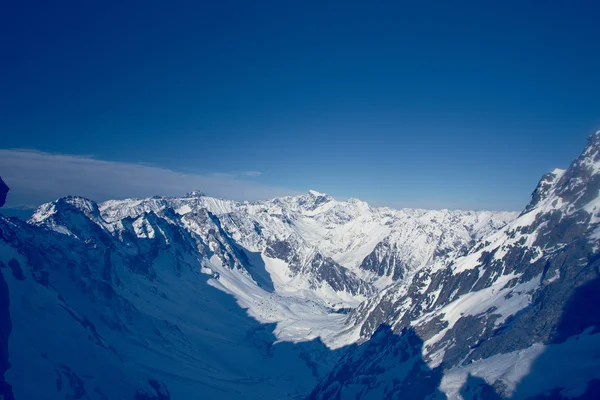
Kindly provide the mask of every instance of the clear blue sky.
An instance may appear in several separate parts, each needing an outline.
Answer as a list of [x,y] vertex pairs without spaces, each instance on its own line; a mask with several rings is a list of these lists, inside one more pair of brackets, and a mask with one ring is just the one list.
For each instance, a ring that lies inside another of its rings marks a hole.
[[356,197],[381,204],[435,208],[522,209],[543,172],[565,166],[584,148],[586,137],[600,128],[600,4],[596,1],[475,1],[337,2],[280,0],[276,1],[143,1],[3,2],[0,11],[0,39],[3,60],[0,64],[0,148],[15,148],[74,155],[90,155],[99,160],[149,164],[174,171],[203,175],[236,174],[240,171],[258,171],[262,175],[239,178],[292,191],[318,190],[340,197]]

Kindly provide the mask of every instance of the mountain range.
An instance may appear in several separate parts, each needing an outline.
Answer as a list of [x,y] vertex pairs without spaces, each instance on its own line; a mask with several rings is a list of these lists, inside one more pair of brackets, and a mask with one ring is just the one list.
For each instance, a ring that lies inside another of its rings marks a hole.
[[28,221],[0,216],[0,393],[7,399],[399,399],[600,398],[600,313],[595,309],[600,296],[598,251],[600,247],[600,131],[591,137],[583,153],[565,170],[557,169],[543,176],[523,212],[464,211],[380,208],[356,199],[340,200],[312,190],[305,194],[251,203],[212,198],[195,189],[185,196],[111,200],[101,203],[71,195],[40,206]]

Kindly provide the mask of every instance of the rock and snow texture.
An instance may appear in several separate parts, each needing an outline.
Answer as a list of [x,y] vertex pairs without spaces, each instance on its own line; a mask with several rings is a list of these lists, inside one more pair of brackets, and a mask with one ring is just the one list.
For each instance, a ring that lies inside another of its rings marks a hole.
[[466,399],[509,398],[597,398],[600,390],[600,313],[596,310],[600,295],[599,271],[600,211],[600,133],[592,137],[584,153],[566,171],[556,170],[544,176],[522,214],[462,211],[374,208],[358,200],[339,201],[317,191],[250,204],[212,198],[196,190],[185,197],[114,200],[100,204],[78,197],[66,197],[40,207],[28,223],[0,216],[0,392],[5,398],[174,399],[256,399],[307,398],[324,399],[437,398]]
[[519,217],[498,231],[483,238],[466,254],[445,265],[433,263],[414,271],[352,310],[348,322],[365,343],[343,357],[334,369],[310,395],[315,399],[438,398],[463,399],[534,398],[539,399],[600,398],[600,313],[597,308],[600,295],[599,221],[600,217],[600,132],[590,137],[586,150],[566,171],[556,170],[544,176],[533,193],[531,202]]
[[[431,263],[444,264],[449,254],[461,254],[476,237],[497,229],[515,216],[508,213],[376,209],[355,199],[344,203],[317,192],[256,203],[241,203],[207,197],[196,191],[183,198],[153,198],[109,201],[99,205],[87,199],[69,196],[41,206],[26,224],[16,219],[0,218],[0,273],[7,288],[1,317],[11,329],[3,331],[4,358],[0,362],[6,379],[1,383],[4,397],[29,398],[130,398],[140,399],[197,398],[304,398],[344,351],[337,349],[358,339],[351,326],[347,326],[347,311],[402,276],[396,269],[409,271]],[[372,265],[378,256],[399,261],[397,265],[388,264],[382,274]],[[377,248],[392,243],[389,255]],[[36,376],[36,385],[30,385],[31,376]]]
[[[344,315],[331,315],[318,303],[275,301],[275,295],[260,288],[246,271],[244,255],[223,233],[205,210],[184,217],[193,230],[187,231],[175,222],[176,214],[160,218],[152,212],[108,223],[98,213],[94,203],[80,198],[65,198],[36,214],[30,225],[16,219],[0,218],[0,310],[2,349],[0,363],[5,379],[0,384],[4,398],[29,399],[166,399],[303,398],[338,356],[313,335],[301,324],[278,327],[274,324],[260,323],[247,312],[227,291],[232,288],[248,296],[247,303],[260,302],[263,320],[303,314],[312,319],[305,324],[321,326],[324,332],[339,329]],[[302,333],[304,342],[278,341],[273,332],[277,330],[295,339]]]
[[[184,198],[162,198],[118,200],[99,205],[103,216],[109,222],[151,211],[160,214],[162,210],[171,209],[182,215],[203,208],[218,218],[224,231],[243,248],[254,253],[264,253],[270,247],[269,257],[286,261],[290,276],[303,275],[296,281],[302,289],[308,286],[316,290],[324,282],[330,290],[341,293],[343,297],[355,297],[354,302],[363,300],[372,292],[371,285],[382,288],[405,276],[408,272],[433,263],[444,264],[454,257],[465,253],[477,239],[497,230],[518,215],[512,212],[464,211],[375,208],[359,200],[338,201],[327,195],[312,190],[304,195],[251,203],[241,203],[204,196],[192,196]],[[313,262],[312,256],[327,260],[329,274],[321,269],[321,277],[308,276],[315,269],[307,267]],[[342,274],[349,278],[344,289],[335,275]],[[290,243],[292,253],[276,254],[278,250],[284,251],[285,243]],[[296,260],[291,264],[287,263],[289,257]]]
[[[497,229],[516,215],[505,213],[375,209],[357,200],[342,202],[317,192],[256,203],[241,203],[208,197],[196,191],[183,198],[160,198],[117,200],[101,204],[73,195],[41,206],[27,222],[0,216],[0,286],[6,285],[0,304],[3,323],[1,368],[5,372],[1,387],[5,398],[69,398],[114,399],[304,398],[357,337],[347,322],[347,312],[402,275],[394,274],[395,264],[385,267],[391,271],[379,274],[370,255],[380,242],[393,243],[386,258],[402,259],[397,268],[412,270],[431,263],[444,264],[449,254],[461,254],[477,236]],[[412,229],[419,231],[417,240],[407,240]]]

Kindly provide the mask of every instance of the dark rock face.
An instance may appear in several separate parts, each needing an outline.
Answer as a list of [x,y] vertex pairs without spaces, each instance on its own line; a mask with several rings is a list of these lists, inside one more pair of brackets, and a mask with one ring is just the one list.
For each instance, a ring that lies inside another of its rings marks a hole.
[[307,196],[306,194],[299,204],[303,207],[308,210],[313,210],[326,203],[334,199],[324,194],[310,191]]
[[[287,241],[278,241],[270,240],[267,244],[264,254],[271,258],[275,258],[283,260],[291,260],[293,256],[293,249],[291,244]],[[289,266],[292,268],[296,268],[298,266]]]
[[[228,268],[233,269],[244,270],[249,262],[245,254],[238,247],[222,228],[220,220],[206,209],[202,209],[194,213],[189,213],[180,218],[184,221],[210,227],[205,238],[195,237],[196,244],[201,250],[202,254],[208,257],[216,254]],[[182,237],[186,237],[185,241],[190,243],[194,241],[186,231],[179,229],[174,226],[170,226],[172,230]],[[177,218],[174,214],[172,218]]]
[[325,257],[319,253],[313,259],[311,265],[311,269],[315,274],[317,278],[317,282],[326,282],[331,286],[334,291],[345,291],[354,294],[361,294],[368,295],[372,293],[372,288],[366,283],[361,280],[352,272],[342,267],[329,257]]
[[389,243],[381,242],[376,245],[374,250],[364,259],[360,266],[361,269],[374,272],[380,277],[385,276],[391,276],[394,280],[398,280],[404,277],[404,272],[406,267],[402,265],[402,261],[396,258],[395,249],[391,249]]
[[[423,259],[413,258],[405,245],[399,245],[395,237],[386,237],[376,245],[374,249],[361,262],[359,269],[375,273],[379,277],[389,277],[394,283],[404,280],[414,272],[422,267]],[[466,230],[471,237],[470,241],[463,237],[453,237],[454,233],[445,231],[439,232],[431,232],[427,235],[422,232],[428,232],[421,225],[414,227],[416,237],[437,244],[432,247],[432,252],[427,257],[426,264],[434,264],[447,265],[455,258],[466,254],[471,247],[475,244],[476,230],[465,226]],[[459,218],[455,216],[445,223],[449,225],[460,224]]]
[[3,181],[1,177],[0,178],[0,207],[2,207],[4,206],[6,201],[7,195],[10,189],[7,184]]
[[[313,288],[317,288],[323,283],[327,283],[333,290],[338,292],[345,291],[354,295],[358,294],[369,295],[373,293],[373,288],[366,282],[362,280],[353,273],[340,265],[330,258],[325,256],[315,249],[313,249],[303,243],[299,243],[302,239],[294,235],[285,240],[268,240],[264,254],[271,258],[276,258],[287,262],[290,270],[293,276],[303,274],[311,279],[311,284]],[[308,254],[300,253],[304,249],[308,249]]]

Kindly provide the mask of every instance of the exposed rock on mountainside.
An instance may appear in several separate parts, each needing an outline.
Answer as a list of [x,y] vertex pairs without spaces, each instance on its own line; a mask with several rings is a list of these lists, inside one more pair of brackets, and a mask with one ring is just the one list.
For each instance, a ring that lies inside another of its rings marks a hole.
[[0,290],[0,319],[5,330],[0,331],[0,387],[5,398],[117,398],[142,399],[223,398],[307,398],[322,399],[439,398],[462,399],[535,398],[596,398],[600,391],[600,315],[596,309],[600,294],[600,133],[592,136],[583,154],[566,170],[555,170],[543,177],[522,213],[376,209],[358,200],[339,201],[317,192],[253,203],[242,203],[193,194],[183,198],[158,197],[109,201],[101,204],[72,195],[41,206],[27,223],[14,218],[0,217]]
[[[359,329],[365,341],[383,324],[391,327],[386,334],[376,334],[363,345],[348,353],[312,393],[311,398],[410,398],[414,390],[428,388],[430,397],[467,398],[486,392],[485,398],[573,398],[597,393],[600,376],[600,315],[593,304],[597,304],[600,266],[599,256],[600,186],[600,132],[591,137],[585,151],[566,171],[556,170],[544,176],[532,196],[531,202],[517,219],[499,231],[479,241],[468,254],[443,267],[431,265],[418,271],[355,308],[348,321]],[[423,376],[414,375],[402,349],[408,332],[414,332],[423,341],[421,358],[432,372]],[[432,379],[439,380],[439,385],[431,385]],[[378,372],[369,376],[365,369]],[[435,371],[444,372],[441,380]],[[371,350],[385,348],[385,352]]]
[[[401,278],[407,272],[431,263],[444,264],[454,257],[465,253],[476,240],[500,228],[518,215],[511,212],[464,211],[374,208],[358,200],[338,201],[327,195],[310,190],[307,194],[294,197],[284,197],[256,203],[243,203],[194,195],[184,198],[162,198],[117,200],[106,202],[100,205],[103,217],[108,221],[115,221],[127,216],[137,216],[144,212],[153,211],[160,215],[163,209],[171,209],[182,215],[204,207],[218,218],[224,231],[243,248],[251,252],[260,253],[265,251],[271,243],[292,242],[293,252],[297,252],[296,265],[289,265],[289,278],[295,277],[300,269],[310,274],[310,270],[301,266],[310,264],[310,257],[319,254],[341,274],[346,274],[354,281],[364,281],[361,285],[349,283],[346,287],[345,297],[356,297],[360,302],[369,291],[369,284],[384,287]],[[293,283],[301,287],[315,289],[322,280],[311,276],[306,276],[308,282],[296,278]],[[271,249],[269,257],[284,261],[285,256],[280,257]],[[337,266],[348,270],[343,272]]]
[[[342,350],[333,350],[355,341],[351,327],[346,326],[346,312],[401,276],[393,273],[397,267],[407,271],[432,263],[444,264],[451,254],[459,253],[478,236],[496,229],[516,215],[509,213],[375,209],[357,200],[343,202],[313,191],[305,195],[249,204],[212,198],[193,192],[188,197],[109,201],[101,204],[79,197],[68,196],[39,207],[28,223],[0,216],[0,270],[7,289],[3,309],[2,364],[6,379],[2,385],[6,399],[14,388],[16,398],[188,398],[199,392],[205,398],[304,398],[341,355]],[[380,257],[402,260],[382,274],[361,265]],[[381,241],[392,244],[389,255],[377,250],[377,256],[370,256]],[[34,374],[36,385],[29,384]]]
[[[62,199],[37,213],[31,223],[0,217],[0,273],[7,285],[1,292],[11,300],[1,301],[3,326],[10,329],[2,335],[4,374],[17,399],[35,398],[146,399],[223,398],[298,398],[308,392],[338,356],[317,340],[296,344],[288,342],[275,343],[274,324],[262,324],[252,318],[224,291],[228,280],[236,279],[236,285],[249,287],[267,304],[269,294],[259,289],[246,271],[247,262],[205,210],[185,215],[189,231],[173,221],[150,212],[109,223],[99,216],[95,203],[76,197]],[[283,300],[265,308],[286,307]],[[316,317],[321,309],[313,304]]]

